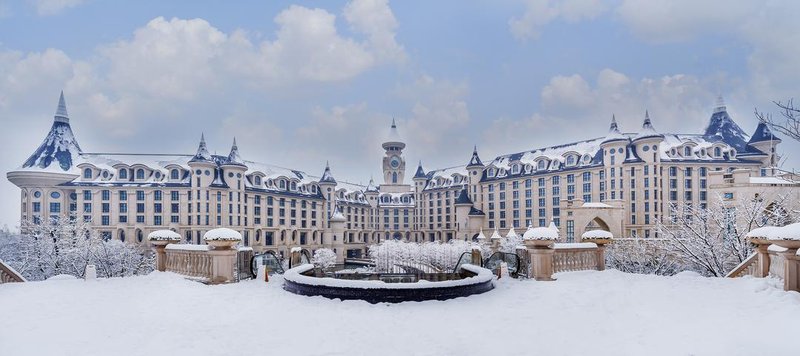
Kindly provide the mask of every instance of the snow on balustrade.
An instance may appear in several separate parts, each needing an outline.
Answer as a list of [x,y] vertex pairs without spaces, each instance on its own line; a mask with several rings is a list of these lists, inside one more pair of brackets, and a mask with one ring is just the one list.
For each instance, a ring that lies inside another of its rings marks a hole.
[[213,256],[209,254],[208,245],[180,245],[172,244],[167,246],[166,251],[167,256],[166,263],[166,271],[172,272],[201,281],[210,281],[213,276]]

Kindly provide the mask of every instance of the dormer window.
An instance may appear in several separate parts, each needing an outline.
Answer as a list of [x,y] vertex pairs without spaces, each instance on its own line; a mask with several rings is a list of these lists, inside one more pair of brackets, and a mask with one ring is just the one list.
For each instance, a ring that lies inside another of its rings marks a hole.
[[546,170],[547,164],[546,160],[540,160],[537,165],[537,170]]
[[583,157],[583,162],[584,164],[588,164],[591,163],[592,157],[588,154]]
[[575,157],[574,155],[569,155],[568,157],[567,155],[566,164],[567,166],[571,166],[575,165],[576,162]]
[[721,152],[721,148],[719,147],[715,147],[714,150],[714,156],[718,158],[722,155]]
[[136,170],[136,179],[142,180],[145,179],[145,174],[144,170],[140,168]]
[[677,154],[677,152],[675,148],[673,148],[672,150],[671,148],[670,155],[672,156],[676,156]]
[[735,149],[731,149],[730,152],[730,159],[734,159],[736,155],[736,151]]
[[260,186],[261,184],[261,177],[257,176],[255,177],[254,178],[254,182],[256,186]]
[[280,180],[279,183],[279,187],[280,189],[284,189],[286,188],[286,184],[284,180]]
[[296,191],[297,189],[296,182],[291,182],[291,189],[292,191]]
[[104,179],[108,179],[109,177],[109,172],[105,170],[102,172],[102,176]]
[[91,179],[93,175],[92,169],[90,168],[85,168],[83,174],[83,178],[86,179]]
[[512,166],[512,174],[518,174],[520,170],[520,169],[519,165],[516,164]]
[[690,147],[684,147],[684,157],[687,157],[691,156],[692,152]]
[[120,169],[118,175],[119,179],[127,179],[128,177],[128,170],[126,169]]
[[487,173],[488,177],[495,177],[496,173],[496,172],[494,168],[490,168]]
[[178,180],[179,178],[179,170],[177,169],[172,169],[170,172],[170,179],[174,180]]

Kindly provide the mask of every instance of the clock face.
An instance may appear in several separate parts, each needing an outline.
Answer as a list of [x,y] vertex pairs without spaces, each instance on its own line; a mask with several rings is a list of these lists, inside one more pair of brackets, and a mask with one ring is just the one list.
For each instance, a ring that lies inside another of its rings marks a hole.
[[390,165],[391,167],[396,169],[397,168],[400,166],[400,160],[397,156],[393,156],[390,160]]

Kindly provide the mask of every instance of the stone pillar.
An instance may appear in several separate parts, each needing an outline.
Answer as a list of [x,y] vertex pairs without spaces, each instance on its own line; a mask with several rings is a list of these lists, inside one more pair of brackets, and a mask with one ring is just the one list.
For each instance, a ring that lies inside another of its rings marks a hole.
[[784,263],[784,291],[795,291],[800,292],[800,256],[797,256],[798,248],[788,248],[785,252],[781,252],[785,260]]
[[554,270],[553,266],[554,260],[554,249],[550,247],[538,246],[528,250],[531,255],[532,269],[532,273],[535,280],[540,281],[555,281],[552,277]]
[[770,263],[771,263],[768,248],[770,245],[770,243],[756,243],[757,263],[756,277],[761,278],[767,277],[769,275]]
[[155,263],[156,270],[163,272],[166,270],[166,261],[167,259],[165,249],[167,244],[172,243],[169,241],[150,241],[153,245],[156,255],[156,259]]
[[219,284],[232,282],[236,280],[235,269],[237,250],[230,248],[225,249],[216,248],[207,252],[212,256],[212,274],[210,280],[210,284]]
[[605,265],[605,250],[607,244],[611,243],[611,239],[605,240],[607,239],[599,239],[594,241],[598,247],[596,251],[597,267],[597,271],[604,271],[606,266]]
[[531,263],[531,272],[534,279],[538,281],[555,281],[552,277],[554,270],[554,241],[547,239],[526,239],[524,242],[529,254]]

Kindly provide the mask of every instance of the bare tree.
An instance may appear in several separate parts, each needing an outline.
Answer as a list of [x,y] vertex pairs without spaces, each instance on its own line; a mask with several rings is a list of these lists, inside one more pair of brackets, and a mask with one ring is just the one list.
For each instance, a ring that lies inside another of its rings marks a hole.
[[800,108],[794,106],[793,99],[789,99],[785,104],[779,101],[773,103],[780,109],[781,118],[779,119],[773,118],[771,114],[767,113],[763,113],[756,110],[755,115],[760,121],[768,124],[771,128],[796,141],[800,141]]
[[743,261],[753,252],[753,248],[744,235],[752,229],[766,225],[782,226],[797,220],[795,214],[796,204],[788,193],[770,196],[770,201],[765,200],[762,193],[751,199],[724,200],[720,197],[706,208],[686,203],[678,204],[671,207],[671,221],[664,223],[659,222],[657,226],[659,233],[665,240],[664,248],[678,260],[684,268],[709,276],[723,276],[737,265]]
[[607,267],[628,273],[666,275],[672,275],[682,270],[680,263],[675,257],[666,247],[666,239],[644,238],[628,238],[626,239],[615,239],[613,244],[610,244],[606,251],[606,261]]

